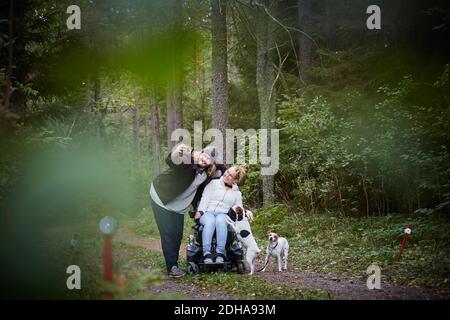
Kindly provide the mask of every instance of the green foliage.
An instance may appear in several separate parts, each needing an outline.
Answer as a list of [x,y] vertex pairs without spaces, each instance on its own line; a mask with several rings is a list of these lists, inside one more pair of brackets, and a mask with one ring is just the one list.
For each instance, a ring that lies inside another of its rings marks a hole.
[[257,218],[252,225],[252,229],[255,234],[261,238],[265,238],[268,231],[273,230],[284,235],[289,236],[293,235],[294,230],[287,224],[285,224],[287,216],[289,215],[289,208],[283,205],[271,205],[257,211]]
[[[337,95],[328,94],[329,98],[312,94],[316,88],[306,88],[304,94],[296,96],[285,96],[280,104],[278,123],[281,129],[281,140],[280,157],[283,161],[278,180],[280,188],[291,192],[279,193],[280,198],[293,201],[295,205],[305,211],[324,210],[334,210],[342,212],[373,214],[385,214],[389,212],[411,212],[424,213],[426,208],[435,212],[448,212],[449,171],[450,163],[448,148],[450,119],[446,110],[448,66],[433,86],[415,81],[411,76],[406,76],[394,86],[381,86],[376,97],[364,97],[356,91]],[[420,99],[420,104],[413,103],[422,95],[427,95],[429,99]]]
[[158,237],[158,231],[154,217],[154,216],[150,209],[143,208],[138,214],[133,215],[132,223],[129,227],[134,233],[140,236],[145,236]]
[[[254,211],[255,219],[252,228],[259,244],[267,242],[266,232],[270,229],[289,239],[291,260],[298,269],[308,271],[340,273],[356,276],[363,276],[368,266],[375,263],[380,266],[387,281],[411,285],[435,287],[442,289],[448,289],[450,285],[448,263],[450,259],[450,225],[447,217],[440,218],[436,216],[420,217],[408,217],[396,215],[389,215],[382,217],[351,217],[329,213],[312,214],[306,213],[300,213],[282,206],[271,206]],[[400,262],[396,261],[404,233],[404,228],[411,224],[412,231]]]
[[249,165],[247,176],[239,187],[241,191],[243,198],[243,202],[246,206],[251,207],[259,207],[262,200],[262,181],[260,171],[260,165]]
[[[122,214],[120,222],[124,224],[132,233],[141,237],[146,237],[154,239],[159,239],[160,235],[155,219],[155,218],[150,206],[150,203],[147,203],[148,207],[141,210],[135,213],[123,215]],[[183,231],[182,244],[187,242],[191,233],[192,235],[192,228],[195,224],[192,218],[188,214],[184,214],[184,227]],[[147,198],[148,202],[151,201]]]
[[[281,167],[276,179],[277,203],[255,211],[254,233],[265,240],[267,230],[272,229],[292,239],[294,258],[305,269],[361,274],[370,263],[380,263],[391,279],[402,283],[441,286],[440,279],[448,284],[448,221],[443,218],[450,210],[450,170],[449,141],[450,65],[445,51],[447,6],[382,2],[390,14],[383,19],[384,29],[395,29],[398,35],[361,30],[366,1],[359,0],[330,5],[328,1],[315,1],[311,9],[310,26],[299,26],[314,39],[313,61],[299,80],[296,41],[297,18],[295,10],[280,3],[277,27],[273,34],[276,46],[274,65],[283,64],[274,87],[278,97],[277,127],[281,129],[280,153]],[[166,151],[167,84],[177,75],[182,77],[183,127],[191,130],[195,120],[203,120],[204,130],[211,126],[210,2],[186,0],[178,12],[166,1],[79,1],[83,16],[81,30],[68,30],[64,23],[69,0],[54,2],[14,1],[13,42],[7,29],[9,1],[0,5],[3,16],[0,37],[6,50],[12,43],[13,55],[11,62],[7,50],[1,51],[0,82],[3,91],[10,79],[12,92],[9,106],[0,105],[0,217],[19,226],[0,225],[2,261],[5,270],[18,271],[7,275],[13,288],[22,288],[28,272],[19,268],[24,256],[44,273],[33,294],[44,288],[52,294],[60,289],[52,287],[52,272],[76,258],[88,272],[82,298],[99,298],[104,284],[97,282],[101,276],[101,240],[95,234],[85,235],[78,253],[67,250],[67,236],[43,241],[40,233],[60,222],[96,221],[106,211],[122,219],[137,235],[155,237],[159,235],[149,205],[148,189],[155,170],[150,117],[153,107],[159,122],[158,133],[162,156]],[[260,118],[255,82],[256,67],[255,6],[245,2],[232,2],[228,8],[228,40],[229,57],[228,116],[230,128],[259,128]],[[147,297],[142,289],[156,279],[151,273],[137,271],[134,266],[150,262],[157,271],[165,268],[161,256],[126,246],[118,247],[134,257],[118,257],[128,261],[132,282],[125,291],[110,287],[121,298]],[[187,278],[214,287],[216,281],[227,288],[238,288],[247,297],[305,298],[310,296],[289,289],[278,291],[273,286],[257,281],[253,287],[247,278],[219,274],[209,278]],[[262,204],[260,165],[252,165],[245,183],[241,187],[246,207],[257,208]],[[406,223],[413,223],[413,234],[402,262],[393,263]],[[140,114],[138,128],[134,127],[132,111],[137,107]],[[186,216],[184,240],[194,223]],[[183,66],[173,71],[175,59]],[[407,34],[412,40],[400,39],[399,34]],[[397,23],[397,15],[400,11],[403,18]],[[180,28],[171,23],[178,19]]]

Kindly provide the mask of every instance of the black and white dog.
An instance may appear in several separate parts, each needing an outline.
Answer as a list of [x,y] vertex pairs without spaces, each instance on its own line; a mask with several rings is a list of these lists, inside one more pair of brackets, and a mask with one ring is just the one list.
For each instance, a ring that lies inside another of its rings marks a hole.
[[232,217],[227,219],[228,224],[232,227],[236,234],[238,239],[242,244],[246,251],[245,260],[248,264],[250,269],[249,275],[252,275],[254,272],[254,261],[258,253],[261,252],[252,234],[249,221],[248,216],[252,212],[239,207],[229,210],[233,212]]
[[281,260],[283,259],[284,266],[283,267],[284,270],[287,270],[287,262],[289,250],[289,245],[287,239],[283,237],[276,233],[269,231],[268,234],[268,238],[269,238],[264,265],[263,272],[266,270],[268,263],[270,257],[276,257],[278,261],[278,271],[281,272],[282,270],[282,265]]

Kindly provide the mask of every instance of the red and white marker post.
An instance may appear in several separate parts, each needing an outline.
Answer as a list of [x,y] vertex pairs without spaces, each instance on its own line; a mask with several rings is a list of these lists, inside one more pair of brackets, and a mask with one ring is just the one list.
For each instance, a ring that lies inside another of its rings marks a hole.
[[[104,281],[108,283],[112,283],[112,236],[110,235],[105,235],[104,238],[104,254],[103,258],[104,272]],[[107,290],[104,294],[104,298],[107,299],[112,299],[113,297],[112,293],[108,291]]]
[[[104,281],[107,283],[112,283],[113,272],[112,269],[112,237],[116,230],[117,226],[116,220],[110,216],[106,216],[101,219],[99,224],[100,230],[104,236],[104,250],[103,255],[104,277]],[[113,297],[112,293],[107,290],[104,294],[104,299],[112,299]]]
[[399,262],[402,255],[404,248],[405,248],[408,237],[411,232],[411,224],[409,224],[407,228],[404,231],[404,235],[403,240],[401,245],[399,254],[397,258],[397,262],[398,260]]

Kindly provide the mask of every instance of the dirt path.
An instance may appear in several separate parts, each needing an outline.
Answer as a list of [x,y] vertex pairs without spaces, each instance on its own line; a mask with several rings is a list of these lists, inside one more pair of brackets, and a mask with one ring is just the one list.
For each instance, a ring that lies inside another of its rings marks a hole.
[[291,271],[283,272],[271,271],[257,274],[257,276],[272,283],[280,283],[303,289],[319,289],[330,293],[334,299],[355,300],[385,300],[392,299],[396,300],[411,299],[415,300],[444,299],[446,297],[427,289],[417,288],[407,286],[390,284],[383,280],[381,290],[369,290],[366,285],[366,277],[350,277],[339,274],[324,274],[312,272],[295,272]]
[[[320,273],[299,271],[294,267],[294,271],[279,272],[275,271],[275,262],[273,261],[269,264],[268,271],[257,273],[256,276],[272,284],[288,285],[295,288],[304,289],[319,290],[329,292],[333,299],[368,300],[407,299],[419,300],[438,299],[449,299],[450,296],[433,291],[429,289],[392,284],[382,280],[382,288],[379,290],[368,290],[366,284],[366,277],[352,277],[339,274],[326,274]],[[188,285],[176,279],[167,278],[159,284],[151,286],[148,292],[162,294],[167,294],[173,292],[177,292],[192,299],[198,300],[207,299],[232,300],[238,298],[231,295],[220,293],[213,293],[204,288],[194,285]],[[126,244],[143,247],[149,250],[161,252],[160,240],[154,238],[137,236],[125,228],[119,228],[117,235],[115,240]],[[262,255],[255,263],[257,267],[262,265]],[[180,247],[180,257],[184,255],[185,246]]]
[[[155,238],[147,237],[142,237],[138,236],[133,233],[128,229],[122,226],[118,228],[118,229],[116,234],[114,238],[115,240],[126,244],[131,245],[142,247],[147,249],[151,251],[155,251],[162,252],[160,240]],[[180,253],[182,251],[180,247]]]
[[[161,274],[162,280],[160,283],[149,286],[146,290],[151,294],[156,294],[164,296],[176,293],[181,299],[204,300],[212,299],[215,300],[235,300],[239,298],[229,294],[218,292],[211,292],[205,287],[184,283],[181,280],[167,277],[165,274]],[[118,229],[115,240],[122,243],[134,246],[138,246],[153,251],[162,252],[160,239],[157,239],[149,237],[141,237],[134,234],[124,226]],[[179,253],[182,257],[185,253],[185,247],[181,246]]]
[[156,294],[160,295],[171,294],[175,293],[179,294],[181,299],[200,300],[237,300],[238,298],[232,295],[224,293],[218,292],[212,292],[206,288],[201,287],[196,285],[183,283],[179,280],[175,279],[167,278],[160,283],[152,285],[147,289],[150,294]]

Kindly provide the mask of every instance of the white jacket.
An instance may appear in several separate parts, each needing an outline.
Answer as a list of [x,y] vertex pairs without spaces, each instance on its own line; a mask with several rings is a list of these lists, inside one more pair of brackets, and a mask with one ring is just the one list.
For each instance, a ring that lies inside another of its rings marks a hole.
[[208,211],[214,212],[218,212],[227,213],[229,209],[235,206],[243,207],[242,202],[242,195],[237,185],[233,184],[231,189],[225,187],[225,184],[222,177],[219,179],[213,179],[205,188],[202,195],[197,211],[201,211],[204,213]]

